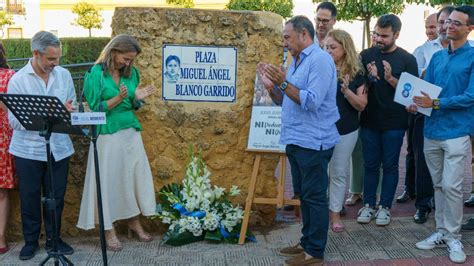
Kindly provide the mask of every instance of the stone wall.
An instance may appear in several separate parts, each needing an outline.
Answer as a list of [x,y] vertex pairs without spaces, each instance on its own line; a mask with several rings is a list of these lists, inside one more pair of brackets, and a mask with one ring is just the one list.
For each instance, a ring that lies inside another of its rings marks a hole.
[[[251,12],[217,11],[189,9],[149,8],[117,8],[112,23],[113,35],[124,33],[131,34],[139,40],[143,50],[136,63],[141,72],[142,85],[152,84],[159,88],[157,92],[137,114],[144,128],[142,135],[153,173],[155,190],[159,190],[164,184],[181,181],[188,156],[188,145],[192,144],[202,148],[203,156],[212,174],[212,183],[227,188],[234,184],[241,188],[242,194],[235,202],[244,205],[255,155],[246,151],[252,105],[253,89],[256,67],[259,61],[278,63],[282,55],[281,33],[282,29],[282,18],[276,14],[264,12]],[[237,100],[232,103],[164,102],[161,96],[162,44],[187,44],[237,47],[238,62],[237,79]],[[81,199],[89,144],[87,139],[73,137],[76,151],[72,159],[65,209],[63,216],[63,235],[69,236],[98,234],[94,230],[89,232],[81,231],[75,227]],[[272,197],[276,195],[276,181],[273,175],[278,156],[266,155],[263,159],[256,191],[259,196]],[[275,206],[258,205],[254,208],[255,212],[251,218],[251,224],[268,225],[274,221]],[[21,229],[18,198],[17,192],[12,192],[12,214],[9,225],[10,239],[21,237]],[[146,225],[149,230],[162,232],[164,228],[156,221],[147,221]],[[118,229],[123,229],[123,223]]]

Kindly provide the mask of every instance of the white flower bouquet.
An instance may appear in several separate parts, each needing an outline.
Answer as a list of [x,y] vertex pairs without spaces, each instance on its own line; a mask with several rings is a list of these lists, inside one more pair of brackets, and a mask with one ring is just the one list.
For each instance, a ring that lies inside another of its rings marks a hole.
[[[203,240],[215,242],[222,242],[237,243],[238,241],[244,212],[239,205],[235,206],[228,200],[228,196],[236,196],[241,193],[237,186],[232,186],[228,192],[223,188],[211,185],[210,178],[211,174],[207,168],[200,153],[197,157],[190,147],[190,161],[187,166],[184,178],[181,184],[172,183],[165,186],[158,192],[159,198],[159,202],[155,218],[159,218],[164,224],[169,224],[169,229],[163,238],[163,242],[170,245],[177,246]],[[247,237],[248,240],[254,241],[253,235],[248,232]]]

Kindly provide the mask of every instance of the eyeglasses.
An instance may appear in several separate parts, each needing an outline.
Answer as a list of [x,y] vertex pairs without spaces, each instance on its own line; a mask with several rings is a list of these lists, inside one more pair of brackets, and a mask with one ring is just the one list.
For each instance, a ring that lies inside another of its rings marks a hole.
[[465,26],[463,25],[467,26],[469,24],[464,24],[458,21],[449,19],[445,21],[444,24],[447,25],[451,24],[456,27]]
[[321,19],[316,17],[315,19],[316,23],[323,23],[321,24],[326,25],[333,19]]

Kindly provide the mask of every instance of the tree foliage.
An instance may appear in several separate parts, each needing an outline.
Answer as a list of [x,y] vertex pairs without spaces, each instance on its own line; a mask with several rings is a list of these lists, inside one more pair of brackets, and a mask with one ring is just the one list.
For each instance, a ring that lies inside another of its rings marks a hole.
[[166,3],[172,5],[186,8],[190,8],[194,7],[194,1],[192,0],[166,0]]
[[[451,1],[441,0],[393,0],[389,1],[385,0],[331,0],[336,6],[338,14],[336,19],[346,21],[352,21],[357,20],[364,21],[365,33],[365,40],[368,45],[370,42],[370,23],[372,18],[391,13],[396,14],[402,13],[406,6],[406,4],[424,4],[433,6],[449,4],[456,5],[469,4],[473,5],[474,0],[455,0]],[[323,2],[325,0],[313,0],[314,3]]]
[[5,12],[6,11],[0,11],[0,29],[3,37],[4,33],[4,27],[7,25],[11,25],[15,22],[13,22],[13,17]]
[[89,30],[89,37],[91,37],[91,29],[94,28],[98,29],[102,28],[102,24],[103,20],[102,16],[100,13],[100,9],[91,4],[87,2],[79,2],[72,7],[72,12],[78,16],[74,21],[73,25],[77,25]]
[[[372,17],[378,17],[382,15],[391,13],[396,14],[400,14],[404,10],[406,2],[405,0],[393,0],[389,1],[381,0],[336,0],[334,1],[329,1],[336,5],[337,11],[337,19],[345,21],[352,21],[357,20],[364,21],[365,33],[365,39],[367,44],[371,43],[370,42],[370,31],[371,33],[370,24]],[[313,0],[313,2],[322,2],[324,1],[318,0]]]
[[280,15],[285,18],[292,17],[292,12],[294,5],[292,0],[230,0],[226,7],[227,9],[232,10],[241,10],[264,11],[268,11],[276,13]]
[[452,1],[440,0],[412,0],[407,2],[421,4],[425,4],[433,6],[444,5],[472,5],[474,4],[474,0],[456,0]]

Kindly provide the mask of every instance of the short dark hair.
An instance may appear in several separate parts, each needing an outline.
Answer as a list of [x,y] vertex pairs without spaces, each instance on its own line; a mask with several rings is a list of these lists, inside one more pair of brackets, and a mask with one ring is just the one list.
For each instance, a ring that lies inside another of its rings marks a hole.
[[321,9],[326,9],[330,11],[331,11],[331,16],[335,18],[337,15],[337,9],[333,3],[331,2],[323,2],[319,4],[316,10],[317,11],[319,11]]
[[165,61],[165,66],[167,66],[168,65],[170,61],[175,60],[179,66],[180,64],[180,58],[178,56],[174,55],[171,55],[167,57]]
[[300,16],[295,16],[293,17],[284,24],[286,25],[290,23],[292,24],[295,31],[297,32],[301,32],[305,29],[307,30],[312,40],[314,40],[315,30],[313,25],[311,21],[305,16],[299,15]]
[[442,10],[441,8],[437,14],[437,20],[438,20],[440,15],[443,13],[447,13],[449,17],[450,13],[451,14],[455,7],[453,6],[446,6],[442,8]]
[[394,32],[395,33],[400,32],[402,25],[402,23],[400,19],[396,15],[392,14],[385,14],[387,15],[382,15],[377,21],[376,26],[380,28],[384,28],[391,27],[393,33]]
[[474,25],[474,7],[469,5],[463,5],[458,7],[457,7],[453,10],[455,11],[463,13],[467,15],[468,15],[468,17],[467,26],[472,25]]

